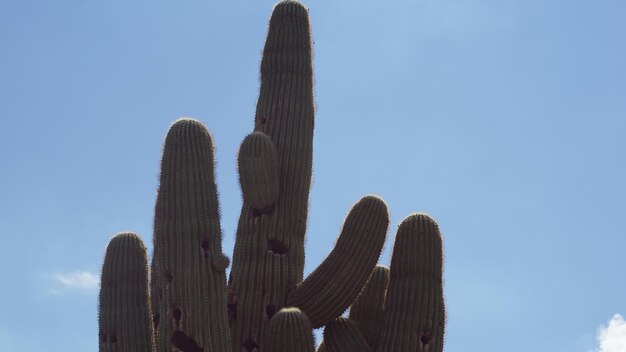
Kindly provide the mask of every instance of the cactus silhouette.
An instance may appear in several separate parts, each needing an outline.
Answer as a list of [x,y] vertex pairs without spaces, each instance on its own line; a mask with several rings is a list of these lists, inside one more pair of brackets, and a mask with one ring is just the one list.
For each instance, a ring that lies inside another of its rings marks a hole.
[[437,224],[432,218],[424,214],[413,214],[404,219],[399,226],[394,246],[390,270],[390,281],[386,297],[381,336],[376,351],[417,351],[439,352],[443,350],[443,345],[445,317],[442,282],[442,238]]
[[[274,7],[261,63],[261,84],[254,122],[254,131],[243,140],[238,154],[238,167],[243,203],[238,223],[230,277],[225,280],[229,259],[223,254],[217,188],[215,183],[212,136],[201,122],[188,118],[178,120],[172,124],[165,139],[154,221],[154,248],[150,280],[150,299],[146,293],[148,280],[145,271],[133,281],[125,280],[128,274],[109,259],[109,249],[105,258],[101,295],[112,295],[103,283],[112,281],[131,286],[142,284],[144,296],[121,295],[114,305],[100,301],[100,330],[106,334],[111,331],[119,336],[131,336],[130,327],[147,323],[146,335],[135,335],[137,347],[146,341],[154,344],[140,350],[195,352],[313,351],[312,328],[326,326],[325,333],[330,339],[324,344],[327,351],[415,351],[419,345],[426,351],[439,351],[443,337],[444,308],[441,287],[441,237],[433,220],[422,215],[411,216],[400,226],[390,270],[376,266],[390,225],[387,204],[377,196],[367,195],[355,203],[345,220],[333,250],[308,277],[304,279],[304,246],[312,167],[314,109],[312,50],[308,11],[299,1],[283,0]],[[111,310],[132,308],[141,301],[142,315],[131,316],[138,322],[110,323]],[[128,251],[126,257],[132,257],[146,269],[144,247],[143,251]],[[139,349],[102,349],[111,343],[107,334],[101,341],[101,351],[134,351]],[[351,306],[350,318],[341,318],[342,313]],[[108,246],[117,249],[118,236]],[[412,321],[411,325],[404,327],[402,321]],[[126,258],[122,263],[136,263]],[[152,323],[147,317],[151,308]]]
[[228,319],[225,308],[227,298],[225,270],[229,263],[222,252],[217,190],[214,178],[213,155],[213,143],[210,134],[201,123],[190,119],[181,119],[174,123],[170,129],[165,141],[161,166],[160,185],[155,209],[154,230],[153,280],[152,291],[156,332],[159,350],[166,350],[170,344],[182,350],[181,346],[194,343],[208,351],[227,351],[230,345]]
[[153,334],[148,296],[148,273],[146,249],[140,238],[135,233],[120,233],[113,238],[107,247],[101,277],[101,288],[99,298],[99,352],[123,351],[134,352],[142,352],[153,351]]

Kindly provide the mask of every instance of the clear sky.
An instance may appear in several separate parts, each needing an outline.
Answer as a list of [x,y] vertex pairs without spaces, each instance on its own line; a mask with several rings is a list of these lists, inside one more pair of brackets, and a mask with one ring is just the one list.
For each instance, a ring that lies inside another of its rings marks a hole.
[[[310,1],[317,99],[313,178],[305,271],[310,272],[329,252],[350,205],[369,192],[387,200],[393,220],[381,262],[387,264],[398,221],[413,211],[425,211],[437,219],[446,239],[445,286],[448,312],[446,351],[517,351],[587,352],[602,348],[603,352],[625,351],[626,326],[617,314],[626,314],[626,281],[624,277],[626,250],[626,169],[623,156],[626,149],[626,1],[476,0]],[[214,135],[225,251],[231,254],[241,198],[236,171],[236,153],[243,136],[251,131],[259,80],[259,62],[273,1],[136,1],[0,0],[0,230],[0,351],[96,351],[98,277],[106,243],[117,232],[129,230],[139,233],[151,250],[152,220],[162,142],[172,120],[189,115],[205,122]]]

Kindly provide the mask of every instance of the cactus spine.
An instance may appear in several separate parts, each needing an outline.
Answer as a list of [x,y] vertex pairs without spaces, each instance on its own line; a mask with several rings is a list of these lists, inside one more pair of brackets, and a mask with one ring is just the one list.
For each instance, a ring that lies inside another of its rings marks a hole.
[[153,332],[150,320],[150,309],[148,293],[148,274],[146,249],[140,238],[135,233],[120,233],[113,238],[107,247],[101,277],[101,287],[99,297],[99,352],[123,351],[128,352],[144,352],[153,351]]

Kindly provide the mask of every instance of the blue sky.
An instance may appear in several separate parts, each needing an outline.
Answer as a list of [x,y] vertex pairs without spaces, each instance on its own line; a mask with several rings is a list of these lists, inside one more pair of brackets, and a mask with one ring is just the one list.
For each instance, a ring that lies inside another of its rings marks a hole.
[[[446,241],[445,279],[448,314],[446,350],[516,351],[541,350],[556,352],[624,351],[626,328],[619,314],[626,314],[626,284],[623,273],[626,239],[624,151],[626,147],[626,48],[624,44],[626,3],[622,1],[506,0],[310,1],[309,5],[314,38],[317,111],[306,267],[308,273],[328,254],[350,206],[364,194],[374,193],[387,200],[393,221],[381,262],[388,263],[395,228],[401,219],[413,211],[425,211],[438,220]],[[189,115],[205,122],[214,135],[225,251],[231,254],[241,197],[236,174],[236,154],[240,141],[250,131],[259,84],[259,61],[273,1],[210,2],[206,1],[77,1],[5,0],[0,2],[0,134],[0,189],[0,271],[4,281],[0,295],[0,351],[92,351],[97,348],[97,281],[105,247],[112,234],[127,230],[138,232],[151,249],[152,216],[162,141],[172,120]]]

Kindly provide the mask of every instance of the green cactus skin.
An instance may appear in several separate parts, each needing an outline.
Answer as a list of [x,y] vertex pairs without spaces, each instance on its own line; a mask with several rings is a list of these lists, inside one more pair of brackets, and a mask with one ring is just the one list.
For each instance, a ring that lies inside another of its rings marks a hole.
[[294,307],[290,307],[282,309],[272,317],[269,323],[269,328],[265,338],[265,350],[269,352],[314,352],[314,341],[310,322],[307,316],[298,309]]
[[340,317],[325,326],[324,333],[324,339],[325,347],[328,352],[364,352],[371,351],[371,349],[361,334],[356,323],[349,319],[344,317]]
[[180,119],[171,126],[165,141],[161,166],[160,184],[155,210],[154,233],[153,293],[156,306],[154,320],[157,327],[157,341],[158,351],[172,351],[174,347],[182,351],[224,352],[230,349],[228,319],[226,311],[227,296],[225,271],[229,260],[222,254],[221,232],[219,218],[218,200],[214,176],[213,145],[212,137],[202,123],[191,119]]
[[283,307],[289,289],[302,281],[304,264],[304,242],[312,167],[312,154],[314,115],[313,76],[311,40],[308,10],[298,1],[282,1],[276,5],[271,17],[261,65],[261,85],[255,118],[255,131],[264,133],[271,138],[278,154],[279,195],[271,212],[261,213],[244,204],[238,224],[232,269],[229,281],[229,303],[233,352],[252,351],[255,347],[262,351],[263,332],[269,319],[268,311],[276,311]]
[[313,327],[316,328],[332,321],[346,310],[362,290],[375,267],[384,243],[389,223],[389,217],[386,205],[383,200],[374,196],[366,196],[354,205],[345,221],[340,235],[332,251],[318,268],[313,271],[288,297],[287,305],[299,307],[309,318]]
[[389,283],[390,273],[388,268],[383,266],[376,266],[363,290],[355,300],[350,309],[349,318],[357,324],[362,335],[370,347],[374,350],[377,345],[383,318],[386,291]]
[[377,352],[439,352],[443,351],[445,319],[445,312],[442,282],[442,238],[437,223],[426,214],[413,214],[404,219],[399,227],[394,246],[390,270],[390,282],[386,298],[382,332]]
[[[389,281],[389,269],[383,266],[377,265],[363,289],[350,308],[349,319],[355,323],[359,329],[361,335],[371,349],[374,350],[377,344],[381,329],[384,310],[384,302],[387,288]],[[322,352],[327,351],[323,340],[317,351]]]
[[107,247],[102,269],[100,295],[99,293],[99,352],[144,352],[153,351],[153,332],[150,320],[151,313],[148,296],[148,274],[146,249],[141,239],[135,233],[121,233],[114,236]]
[[154,333],[154,345],[155,351],[157,348],[157,337],[158,329],[160,322],[160,317],[159,308],[161,304],[161,298],[162,294],[159,294],[160,289],[157,285],[157,279],[155,273],[159,272],[156,268],[156,260],[153,259],[151,262],[149,286],[150,292],[151,315],[153,325],[152,326]]
[[269,136],[261,132],[254,132],[245,138],[241,145],[238,156],[238,168],[244,203],[261,213],[267,213],[271,210],[279,195],[278,160],[277,152],[275,147]]

